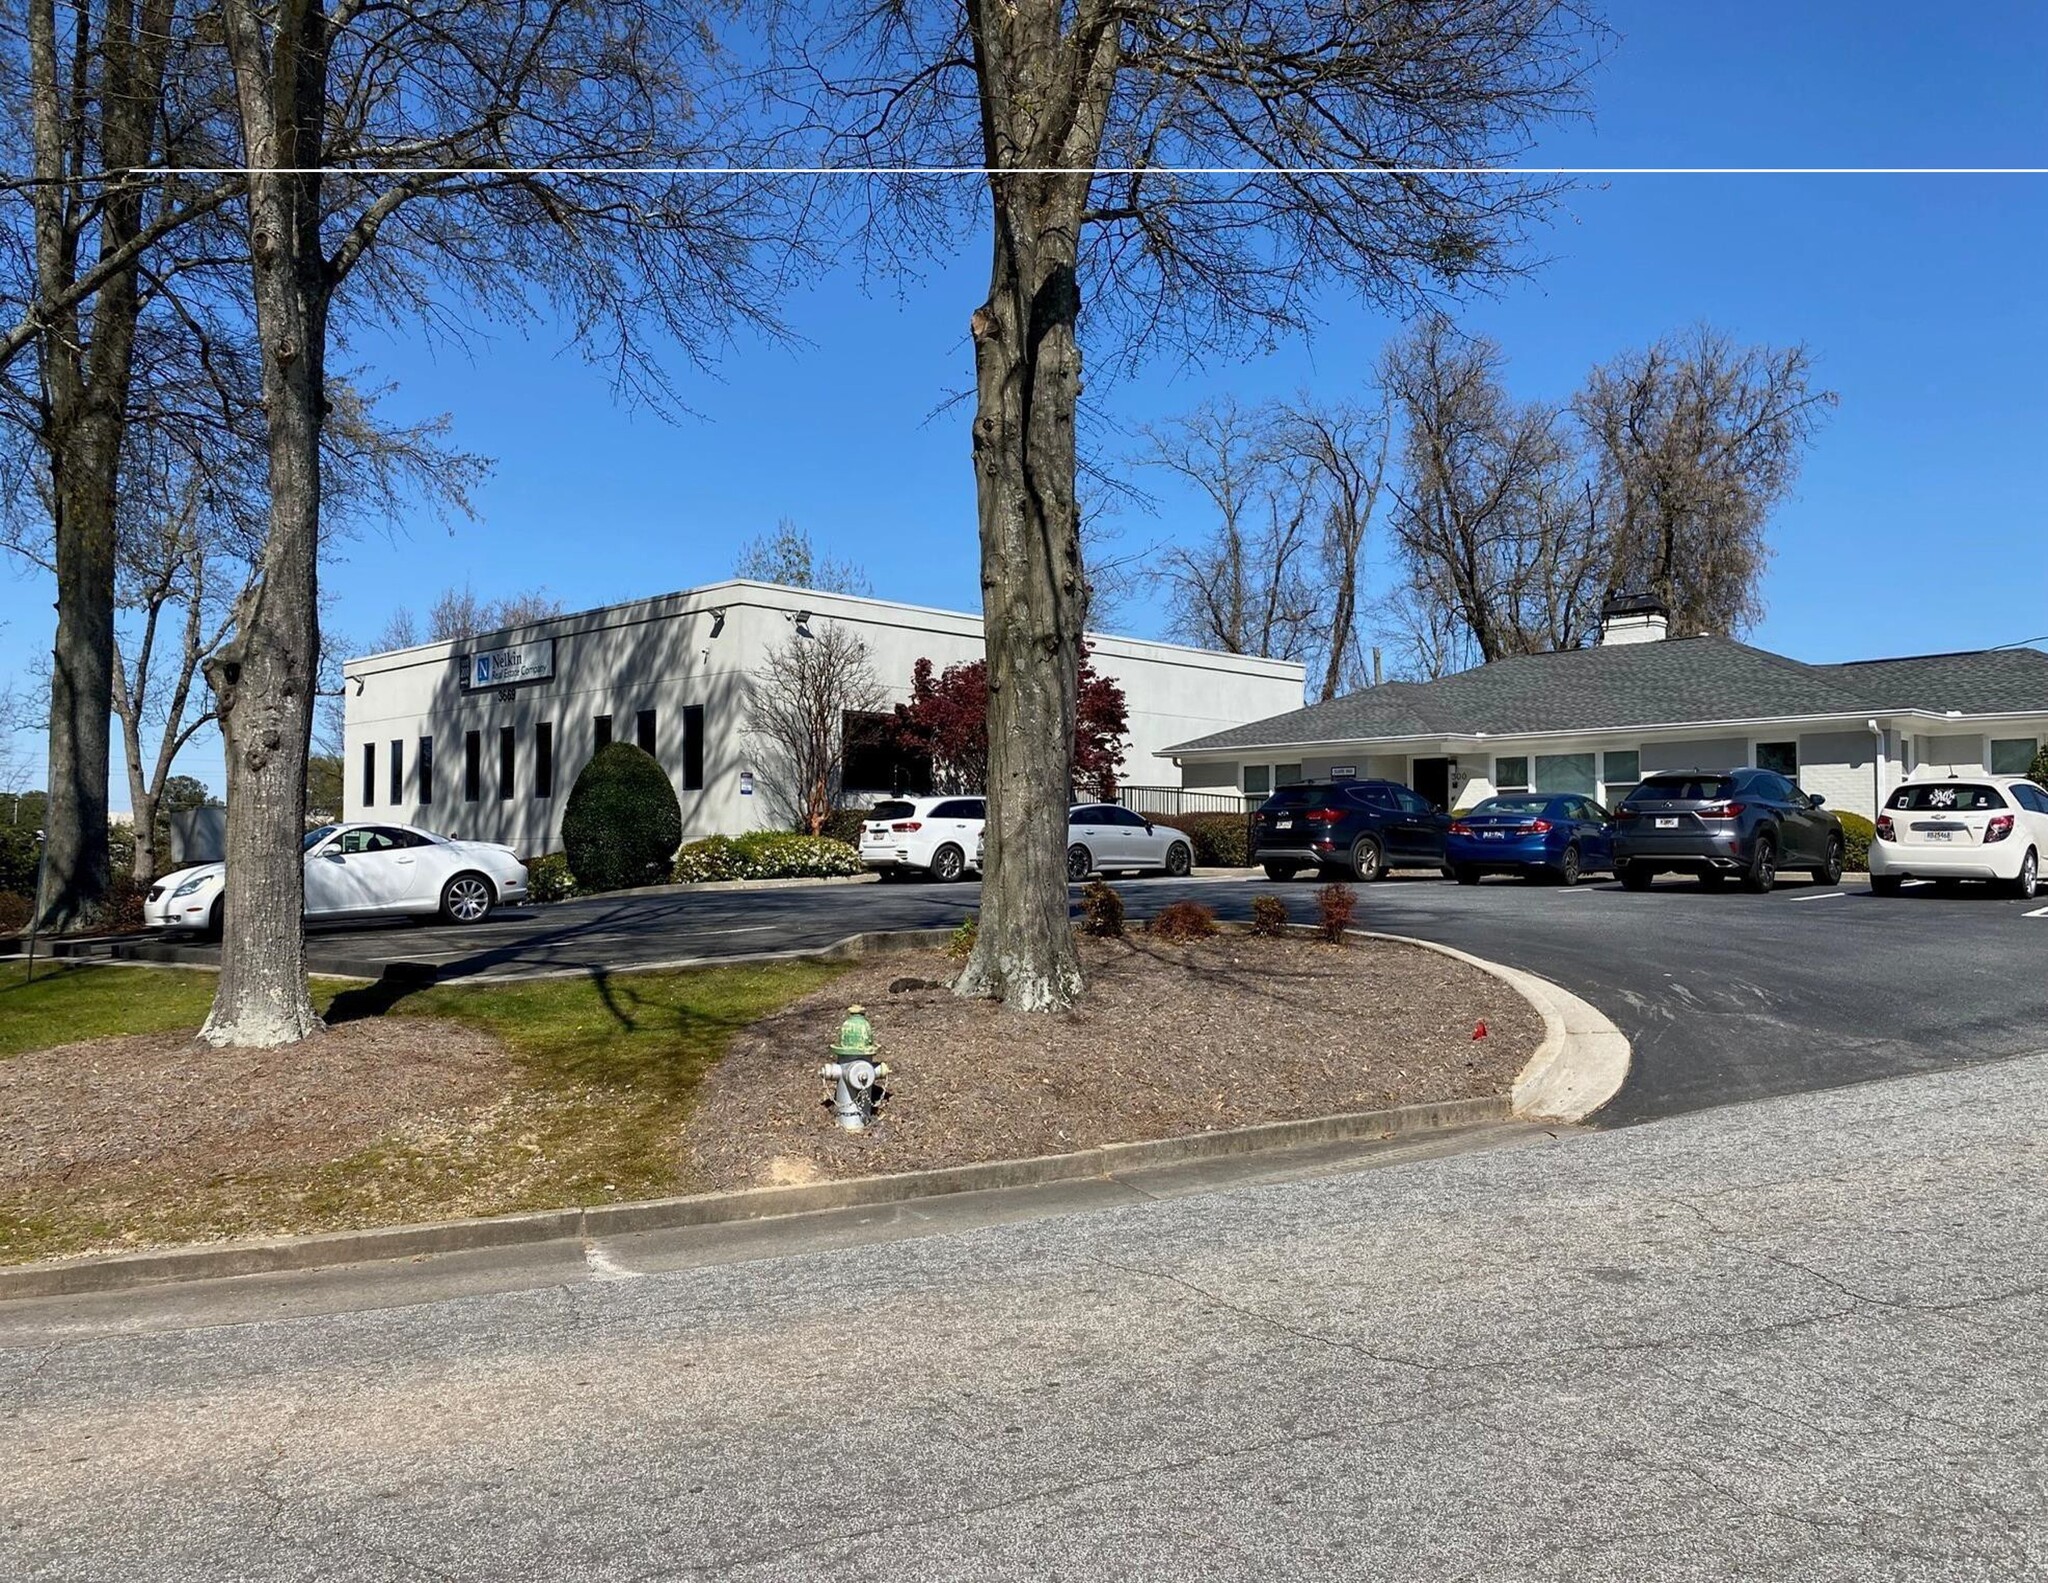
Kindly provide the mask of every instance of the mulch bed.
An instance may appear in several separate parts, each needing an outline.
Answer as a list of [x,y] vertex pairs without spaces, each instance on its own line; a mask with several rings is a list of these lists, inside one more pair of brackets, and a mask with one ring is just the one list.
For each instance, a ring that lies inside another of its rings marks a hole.
[[277,1051],[217,1050],[180,1033],[114,1037],[74,1043],[0,1061],[0,1195],[84,1186],[141,1173],[163,1184],[338,1159],[426,1116],[496,1099],[511,1082],[512,1062],[492,1037],[454,1022],[422,1017],[342,1023],[301,1044]]
[[[1521,997],[1490,975],[1438,953],[1388,942],[1352,941],[1340,949],[1301,938],[1274,940],[1234,933],[1184,947],[1135,938],[1081,941],[1089,996],[1073,1014],[1034,1016],[956,997],[945,988],[959,964],[936,952],[886,958],[863,966],[741,1034],[703,1087],[687,1146],[689,1173],[704,1189],[773,1185],[1064,1152],[1109,1143],[1505,1092],[1542,1038],[1542,1022]],[[860,1135],[833,1126],[817,1074],[849,1003],[865,1004],[891,1075],[878,1125]]]

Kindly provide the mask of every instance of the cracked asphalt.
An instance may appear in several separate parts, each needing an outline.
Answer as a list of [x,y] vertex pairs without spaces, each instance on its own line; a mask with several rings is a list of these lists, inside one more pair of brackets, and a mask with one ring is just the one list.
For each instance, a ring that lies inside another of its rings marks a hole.
[[584,1278],[533,1291],[225,1324],[145,1292],[0,1350],[0,1571],[8,1580],[885,1578],[2018,1579],[2048,1574],[2048,1057],[2024,1057],[1357,1172],[867,1245],[662,1270],[631,1240],[603,1247]]

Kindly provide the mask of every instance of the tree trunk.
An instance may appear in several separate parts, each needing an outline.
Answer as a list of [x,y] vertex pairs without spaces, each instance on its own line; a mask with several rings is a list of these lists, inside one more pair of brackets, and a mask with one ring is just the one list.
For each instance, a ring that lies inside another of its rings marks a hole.
[[977,412],[973,428],[988,672],[988,861],[976,945],[957,986],[962,994],[991,996],[1021,1010],[1061,1009],[1075,1002],[1083,983],[1070,925],[1065,860],[1085,593],[1076,496],[1075,420],[1082,360],[1075,333],[1079,302],[1071,231],[1031,230],[1028,199],[998,206],[991,294],[972,322],[977,368]]
[[317,677],[317,560],[328,277],[319,234],[319,130],[326,80],[326,20],[318,0],[281,5],[268,61],[251,0],[226,0],[223,22],[233,66],[250,177],[249,233],[268,440],[270,525],[255,581],[239,602],[236,634],[207,664],[224,740],[227,775],[226,889],[221,981],[201,1037],[213,1044],[268,1047],[296,1042],[320,1028],[306,984],[303,935],[305,790]]
[[[58,443],[53,458],[57,624],[52,656],[45,896],[41,928],[60,931],[89,923],[104,903],[111,887],[108,828],[114,634],[115,524],[113,496],[118,464],[120,414],[86,413],[83,398],[51,413]],[[93,390],[89,404],[97,408],[102,391]]]

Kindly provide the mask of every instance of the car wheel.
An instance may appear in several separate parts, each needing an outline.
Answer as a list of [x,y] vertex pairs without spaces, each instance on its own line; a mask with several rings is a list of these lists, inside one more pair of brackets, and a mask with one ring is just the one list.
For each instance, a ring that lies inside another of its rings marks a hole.
[[210,910],[207,924],[203,932],[206,939],[219,940],[222,936],[224,928],[224,895],[217,897]]
[[1069,847],[1067,854],[1067,875],[1070,881],[1077,883],[1085,880],[1094,866],[1091,855],[1085,846],[1077,843]]
[[1562,855],[1557,871],[1557,878],[1562,885],[1569,887],[1577,885],[1581,877],[1581,861],[1578,849],[1574,846],[1568,846]]
[[1768,893],[1774,887],[1777,869],[1777,851],[1775,841],[1767,835],[1759,835],[1754,844],[1749,864],[1742,877],[1743,889],[1755,894]]
[[1624,888],[1631,891],[1646,891],[1651,887],[1655,874],[1647,867],[1639,863],[1625,862],[1617,866],[1617,876]]
[[1378,840],[1371,836],[1362,836],[1354,843],[1350,858],[1350,868],[1356,879],[1362,882],[1373,882],[1382,879],[1386,872],[1383,850]]
[[1822,866],[1814,871],[1814,879],[1820,886],[1833,886],[1839,884],[1843,873],[1845,853],[1843,841],[1838,837],[1832,837],[1829,842],[1826,860]]
[[1261,865],[1269,881],[1280,882],[1292,881],[1298,871],[1294,865],[1271,862],[1267,862]]
[[1872,875],[1870,879],[1870,888],[1873,895],[1883,897],[1896,897],[1902,892],[1903,878],[1897,875]]
[[1461,864],[1452,868],[1452,876],[1459,885],[1476,886],[1481,880],[1481,871],[1475,865]]
[[447,882],[442,893],[440,910],[444,919],[451,923],[465,925],[481,923],[488,917],[495,904],[495,893],[489,881],[480,874],[464,873],[456,876]]
[[1164,873],[1170,878],[1184,878],[1190,873],[1192,865],[1191,851],[1186,843],[1176,842],[1170,846],[1165,858]]
[[2031,900],[2035,895],[2038,884],[2038,859],[2036,851],[2030,849],[2025,856],[2018,876],[2006,884],[2007,894],[2022,900]]
[[965,869],[964,853],[958,846],[948,843],[935,850],[930,866],[930,875],[934,880],[944,883],[958,881]]

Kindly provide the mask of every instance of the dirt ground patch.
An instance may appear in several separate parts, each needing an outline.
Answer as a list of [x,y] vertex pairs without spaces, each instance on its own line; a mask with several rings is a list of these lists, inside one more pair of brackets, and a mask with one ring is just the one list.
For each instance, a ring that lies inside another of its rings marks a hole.
[[302,1044],[279,1051],[216,1050],[181,1032],[96,1039],[34,1052],[0,1064],[0,1185],[11,1191],[31,1186],[37,1178],[80,1186],[107,1172],[217,1175],[336,1158],[428,1116],[462,1109],[504,1091],[513,1063],[490,1034],[448,1020],[420,1018],[341,1024]]
[[[1075,1013],[1044,1018],[957,998],[943,987],[958,965],[939,953],[894,957],[866,964],[742,1033],[704,1083],[690,1130],[686,1173],[706,1189],[772,1185],[1064,1152],[1109,1142],[1156,1138],[1334,1113],[1505,1093],[1542,1038],[1542,1021],[1520,996],[1489,974],[1438,953],[1388,942],[1353,942],[1345,947],[1231,934],[1190,946],[1172,946],[1141,939],[1081,942],[1089,996]],[[865,1004],[892,1075],[879,1124],[862,1135],[832,1126],[817,1077],[846,1006]]]

